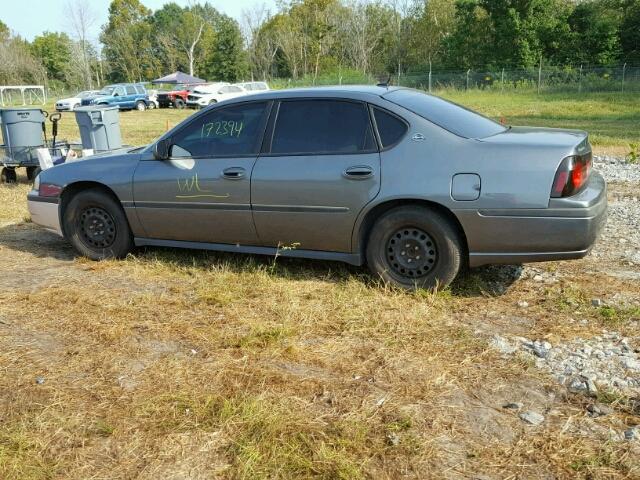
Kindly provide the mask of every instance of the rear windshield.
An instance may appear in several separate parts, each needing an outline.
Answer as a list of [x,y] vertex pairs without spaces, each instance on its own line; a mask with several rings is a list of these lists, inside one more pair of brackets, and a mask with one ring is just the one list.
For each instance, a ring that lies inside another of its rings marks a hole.
[[490,119],[456,104],[434,96],[426,94],[416,90],[406,89],[399,89],[384,95],[384,98],[422,117],[459,136],[467,138],[483,138],[503,132],[507,129],[500,124]]

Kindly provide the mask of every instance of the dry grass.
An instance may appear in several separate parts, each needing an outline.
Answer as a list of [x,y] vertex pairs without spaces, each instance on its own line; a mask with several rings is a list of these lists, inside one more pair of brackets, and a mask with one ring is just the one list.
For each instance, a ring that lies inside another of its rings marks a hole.
[[[521,279],[510,285],[499,279],[500,269],[482,269],[460,277],[450,289],[437,293],[396,291],[375,283],[363,270],[335,263],[158,249],[140,250],[125,261],[91,262],[76,257],[65,242],[27,222],[24,200],[28,187],[24,181],[17,186],[0,186],[0,439],[0,479],[108,478],[112,479],[301,478],[637,478],[640,474],[638,445],[610,440],[610,429],[617,431],[640,421],[630,399],[602,393],[617,412],[594,420],[585,415],[586,398],[570,396],[524,357],[506,359],[487,346],[487,339],[498,332],[552,341],[592,335],[612,326],[623,333],[635,336],[637,312],[618,308],[612,315],[590,305],[591,297],[608,299],[615,292],[637,294],[637,285],[589,272],[595,260],[547,264],[544,268],[559,274],[557,283],[543,284]],[[135,132],[126,128],[126,141],[137,144],[163,131],[163,119],[157,112],[123,113],[123,124],[137,124]],[[548,417],[541,427],[526,427],[513,412],[501,408],[505,402],[520,402]],[[524,298],[531,306],[523,311],[516,303]],[[176,122],[185,112],[171,111]]]

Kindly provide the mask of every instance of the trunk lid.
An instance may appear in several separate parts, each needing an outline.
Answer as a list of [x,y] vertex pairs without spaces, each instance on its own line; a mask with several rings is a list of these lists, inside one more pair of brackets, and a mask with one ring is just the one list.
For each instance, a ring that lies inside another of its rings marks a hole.
[[583,153],[590,150],[587,133],[579,130],[549,128],[539,127],[521,127],[516,126],[507,128],[505,131],[492,136],[479,139],[482,142],[494,144],[567,148],[579,148],[578,153]]

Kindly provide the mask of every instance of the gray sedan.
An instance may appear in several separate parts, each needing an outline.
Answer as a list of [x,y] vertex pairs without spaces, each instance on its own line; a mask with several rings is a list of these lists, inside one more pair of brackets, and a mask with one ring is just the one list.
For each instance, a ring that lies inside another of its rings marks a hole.
[[587,134],[581,131],[504,126],[474,112],[434,96],[406,88],[356,86],[275,91],[222,102],[192,116],[147,147],[94,156],[85,161],[60,165],[40,173],[27,199],[33,221],[67,238],[81,255],[94,259],[125,256],[136,246],[166,246],[344,261],[356,265],[368,264],[375,276],[404,288],[447,286],[463,266],[582,258],[587,254],[606,218],[606,186],[601,175],[591,171],[592,156]]

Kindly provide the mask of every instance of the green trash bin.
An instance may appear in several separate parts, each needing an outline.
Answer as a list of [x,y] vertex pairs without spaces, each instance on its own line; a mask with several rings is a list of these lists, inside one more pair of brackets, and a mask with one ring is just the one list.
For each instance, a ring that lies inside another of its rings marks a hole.
[[95,106],[89,106],[79,107],[74,110],[75,116],[80,132],[81,141],[84,149],[91,149],[97,153],[117,149],[122,147],[122,142],[119,121],[119,106],[107,106],[97,105]]

